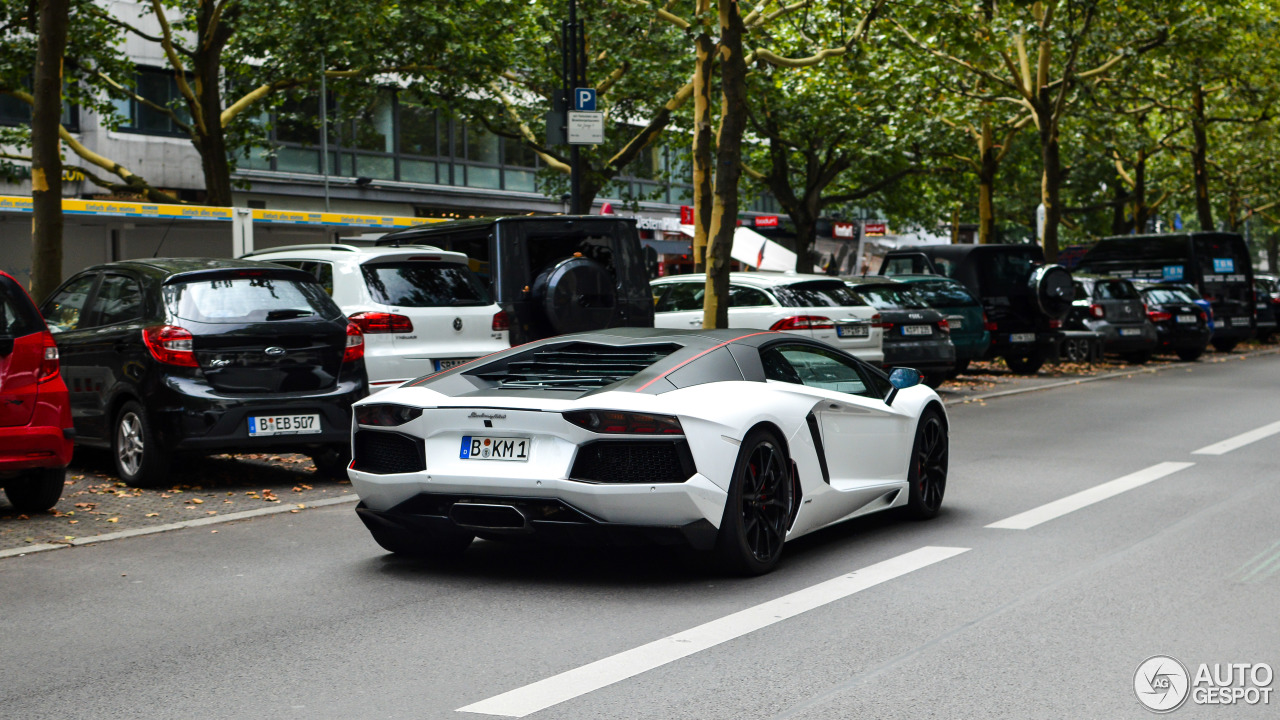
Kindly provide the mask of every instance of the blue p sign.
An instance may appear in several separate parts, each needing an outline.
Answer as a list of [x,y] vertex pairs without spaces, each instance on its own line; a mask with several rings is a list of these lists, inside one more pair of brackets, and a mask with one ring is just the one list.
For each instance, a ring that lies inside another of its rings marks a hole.
[[573,99],[573,107],[575,111],[595,111],[597,97],[595,88],[575,88]]

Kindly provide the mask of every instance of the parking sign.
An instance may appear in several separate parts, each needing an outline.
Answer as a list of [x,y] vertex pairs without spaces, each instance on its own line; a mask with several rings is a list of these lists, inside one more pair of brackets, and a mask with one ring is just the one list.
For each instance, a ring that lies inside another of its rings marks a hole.
[[590,112],[596,110],[597,99],[596,90],[592,88],[575,88],[573,95],[573,110]]

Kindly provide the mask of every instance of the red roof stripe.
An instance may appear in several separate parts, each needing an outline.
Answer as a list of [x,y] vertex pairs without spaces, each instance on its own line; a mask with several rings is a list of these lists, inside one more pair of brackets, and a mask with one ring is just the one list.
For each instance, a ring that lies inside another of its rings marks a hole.
[[776,331],[762,331],[748,334],[726,341],[710,348],[692,357],[654,378],[639,388],[634,392],[641,392],[655,382],[695,360],[713,351],[732,343],[746,338],[764,334],[774,334]]

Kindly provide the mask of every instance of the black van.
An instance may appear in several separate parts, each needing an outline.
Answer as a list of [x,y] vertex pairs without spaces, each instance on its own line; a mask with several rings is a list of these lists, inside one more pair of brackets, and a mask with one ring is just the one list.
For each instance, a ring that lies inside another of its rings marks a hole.
[[473,270],[489,283],[494,298],[512,317],[510,336],[512,346],[556,335],[617,327],[653,327],[654,303],[634,219],[597,216],[518,216],[470,219],[417,226],[390,233],[378,240],[377,245],[423,244],[467,254]]
[[1173,282],[1193,284],[1212,305],[1214,324],[1212,343],[1219,351],[1228,352],[1240,342],[1253,337],[1256,327],[1253,304],[1253,274],[1250,255],[1243,237],[1235,233],[1195,232],[1157,235],[1134,235],[1103,238],[1088,251],[1077,266],[1078,271],[1126,278],[1139,282]]

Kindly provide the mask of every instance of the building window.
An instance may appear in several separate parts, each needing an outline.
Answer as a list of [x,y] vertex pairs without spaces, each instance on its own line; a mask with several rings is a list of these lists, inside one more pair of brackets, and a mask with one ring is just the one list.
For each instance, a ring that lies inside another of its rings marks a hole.
[[[181,124],[189,124],[191,119],[172,71],[149,68],[139,68],[135,81],[134,91],[144,102],[132,98],[117,102],[117,108],[126,119],[119,128],[128,131],[158,135],[186,135],[185,131],[174,120],[174,115]],[[158,109],[152,105],[173,110],[173,115]]]

